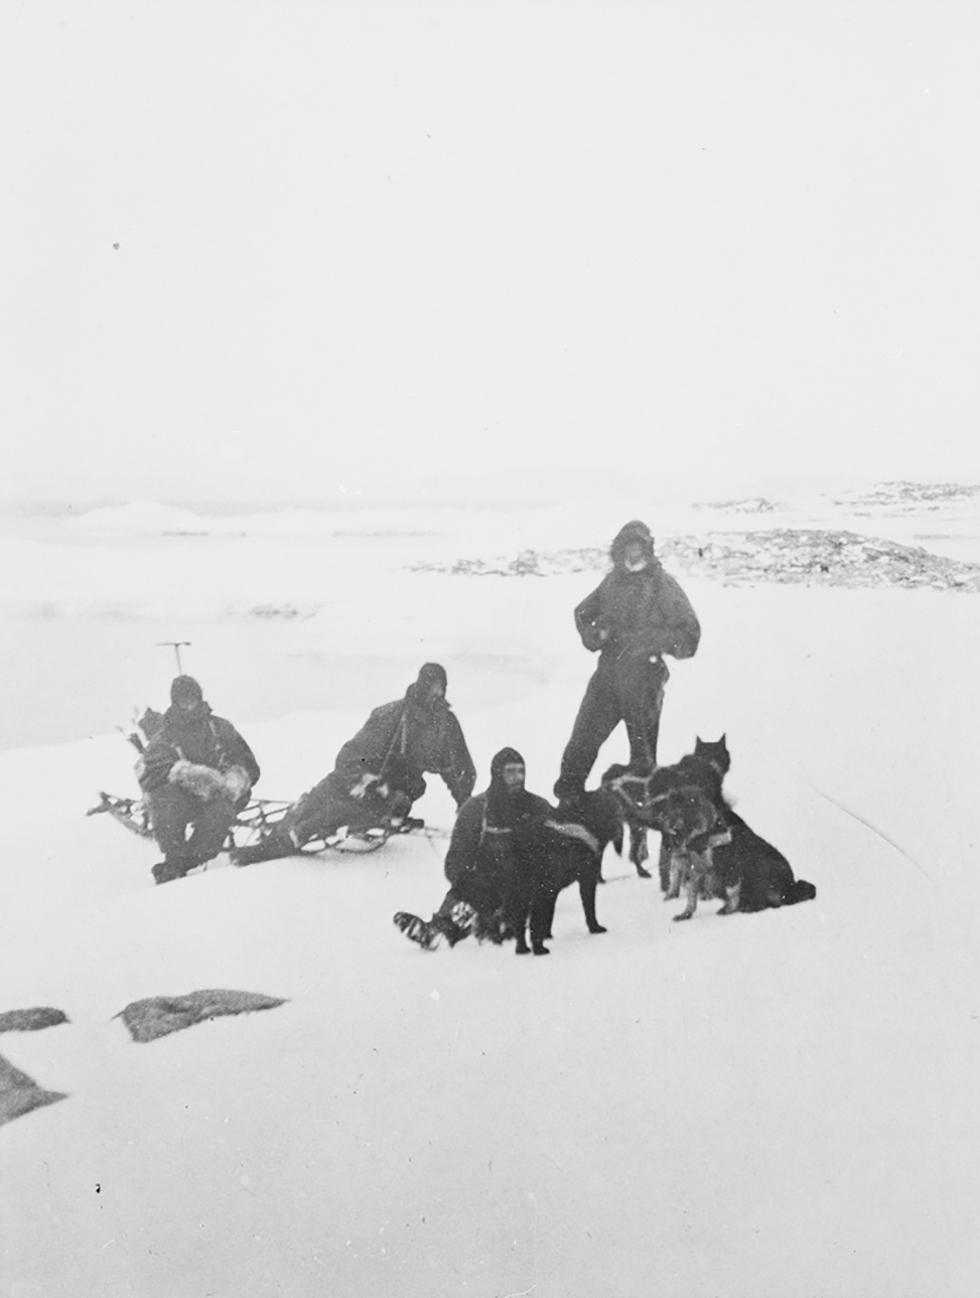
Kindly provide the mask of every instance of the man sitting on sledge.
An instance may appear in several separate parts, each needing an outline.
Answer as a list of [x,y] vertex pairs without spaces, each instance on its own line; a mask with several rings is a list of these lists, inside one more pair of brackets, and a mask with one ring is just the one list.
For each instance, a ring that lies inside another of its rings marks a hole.
[[263,840],[235,852],[236,863],[243,865],[294,854],[313,840],[329,838],[343,827],[356,831],[375,828],[387,830],[403,828],[413,805],[426,791],[424,772],[440,774],[459,807],[471,795],[476,773],[459,724],[445,698],[447,675],[441,664],[426,663],[402,699],[375,708],[362,728],[338,752],[334,770],[299,799]]
[[171,704],[137,764],[139,782],[145,797],[154,834],[165,858],[152,869],[157,884],[174,880],[219,854],[237,811],[247,804],[252,786],[258,781],[261,771],[248,744],[228,720],[213,715],[197,680],[181,674],[171,684]]
[[425,663],[403,697],[375,708],[359,731],[343,745],[337,756],[335,766],[337,770],[360,765],[367,771],[376,772],[394,757],[401,759],[411,776],[412,785],[403,789],[415,803],[426,791],[424,773],[439,774],[459,808],[471,796],[475,783],[476,773],[460,724],[446,699],[447,673],[440,663]]

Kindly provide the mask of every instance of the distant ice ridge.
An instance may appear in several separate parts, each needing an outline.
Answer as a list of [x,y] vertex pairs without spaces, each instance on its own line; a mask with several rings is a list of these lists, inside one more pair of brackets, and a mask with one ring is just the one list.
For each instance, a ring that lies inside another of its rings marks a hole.
[[144,500],[94,508],[59,522],[56,535],[63,540],[178,539],[183,538],[371,541],[400,540],[422,544],[446,539],[476,545],[509,540],[518,544],[607,545],[622,524],[633,516],[645,519],[659,536],[689,529],[708,515],[742,516],[760,511],[780,516],[809,512],[809,504],[736,497],[716,502],[694,502],[668,491],[656,495],[634,490],[628,482],[621,491],[571,492],[543,502],[501,498],[496,504],[430,502],[422,497],[384,506],[295,506],[238,512],[208,512],[206,508]]
[[397,534],[400,530],[398,517],[390,512],[319,510],[296,507],[229,515],[195,511],[188,507],[149,501],[136,501],[121,505],[98,507],[63,521],[60,527],[69,535],[99,538],[134,536],[143,537],[291,537],[344,535]]

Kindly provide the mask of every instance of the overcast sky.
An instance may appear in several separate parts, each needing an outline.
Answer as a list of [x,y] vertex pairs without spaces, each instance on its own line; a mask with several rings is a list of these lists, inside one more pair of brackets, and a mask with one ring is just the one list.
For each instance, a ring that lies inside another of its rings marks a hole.
[[8,447],[5,497],[315,498],[381,479],[410,488],[432,479],[538,479],[553,465],[608,481],[617,473],[838,473],[980,479],[978,347],[980,336],[980,7],[974,1],[732,0],[481,2],[230,0],[0,3],[0,137],[3,159],[0,423]]

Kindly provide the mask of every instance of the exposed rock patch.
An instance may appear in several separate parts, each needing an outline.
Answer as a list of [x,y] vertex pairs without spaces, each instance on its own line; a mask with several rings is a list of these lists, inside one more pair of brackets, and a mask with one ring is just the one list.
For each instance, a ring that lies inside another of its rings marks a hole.
[[130,1003],[116,1017],[121,1018],[134,1041],[144,1043],[214,1018],[274,1008],[286,1003],[284,999],[249,992],[218,989],[199,990],[179,997],[153,997]]
[[49,1007],[35,1007],[28,1009],[8,1011],[0,1013],[0,1033],[8,1031],[32,1031],[58,1025],[69,1021],[66,1014],[61,1010]]
[[[701,536],[674,536],[658,541],[657,552],[668,570],[711,579],[726,585],[756,585],[771,582],[858,588],[884,587],[923,588],[980,593],[980,565],[938,556],[924,549],[848,531],[793,529],[773,529],[745,532],[708,532]],[[607,551],[593,548],[540,552],[529,549],[512,558],[459,559],[452,563],[425,563],[412,566],[414,571],[437,571],[463,575],[545,576],[576,572],[605,572],[609,566]]]
[[65,1094],[47,1091],[37,1085],[33,1079],[10,1064],[7,1060],[0,1056],[0,1126],[35,1109],[66,1098]]
[[253,606],[249,611],[250,616],[263,619],[279,619],[284,620],[309,619],[315,615],[315,610],[298,608],[294,605],[261,604]]
[[924,508],[934,510],[948,504],[972,501],[980,497],[980,485],[974,484],[940,483],[920,483],[898,480],[883,482],[870,489],[845,492],[834,498],[834,504],[856,507],[902,511],[913,511]]
[[751,498],[703,502],[696,502],[692,507],[697,510],[714,510],[731,513],[758,514],[771,513],[779,509],[779,505],[763,497],[751,497]]

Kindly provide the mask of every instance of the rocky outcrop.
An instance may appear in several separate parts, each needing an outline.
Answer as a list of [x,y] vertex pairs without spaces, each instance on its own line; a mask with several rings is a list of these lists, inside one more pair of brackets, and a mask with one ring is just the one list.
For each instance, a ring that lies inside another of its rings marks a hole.
[[918,512],[924,510],[936,510],[948,505],[974,501],[980,497],[980,485],[948,483],[920,483],[898,480],[879,483],[872,488],[840,493],[833,498],[833,504],[855,509],[880,510],[892,512]]
[[776,512],[781,506],[763,497],[752,497],[741,499],[736,499],[694,503],[693,508],[697,510],[712,510],[720,512],[748,514],[763,514]]
[[286,1003],[284,999],[249,992],[219,989],[195,991],[178,997],[153,997],[129,1003],[116,1017],[122,1019],[134,1041],[145,1043],[216,1017],[239,1014],[274,1008]]
[[0,1126],[35,1109],[66,1098],[65,1094],[44,1090],[31,1078],[0,1056]]
[[0,1013],[0,1033],[8,1031],[34,1031],[68,1022],[66,1014],[61,1010],[49,1007],[36,1007],[29,1009],[8,1011]]
[[[669,571],[717,581],[724,585],[797,584],[860,588],[882,587],[923,588],[961,592],[980,592],[980,566],[936,555],[924,549],[848,531],[776,528],[745,532],[708,532],[700,536],[674,536],[658,541],[657,552]],[[427,563],[413,566],[414,571],[438,571],[461,575],[545,576],[576,572],[604,572],[608,567],[607,551],[595,548],[548,551],[525,550],[513,558],[461,559],[449,564]]]

